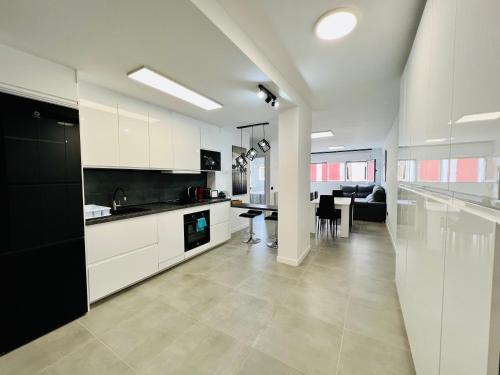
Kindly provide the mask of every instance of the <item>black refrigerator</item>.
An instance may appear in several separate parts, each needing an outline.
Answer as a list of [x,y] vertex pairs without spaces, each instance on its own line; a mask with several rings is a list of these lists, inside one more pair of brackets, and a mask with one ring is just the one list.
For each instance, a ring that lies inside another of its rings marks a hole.
[[2,210],[4,222],[1,226],[0,241],[0,356],[87,313],[87,297],[82,186],[78,110],[7,94],[0,93],[0,129],[1,133],[0,160]]

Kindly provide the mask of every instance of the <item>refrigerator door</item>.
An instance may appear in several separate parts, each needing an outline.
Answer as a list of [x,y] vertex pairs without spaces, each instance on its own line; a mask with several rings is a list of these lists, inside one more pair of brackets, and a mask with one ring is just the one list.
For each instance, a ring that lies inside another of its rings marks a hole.
[[87,311],[87,298],[82,189],[78,110],[77,110],[0,93],[0,173],[2,177],[0,192],[5,201],[4,213],[5,225],[0,226],[0,292],[2,296],[2,306],[0,313],[0,354],[7,352],[81,316]]

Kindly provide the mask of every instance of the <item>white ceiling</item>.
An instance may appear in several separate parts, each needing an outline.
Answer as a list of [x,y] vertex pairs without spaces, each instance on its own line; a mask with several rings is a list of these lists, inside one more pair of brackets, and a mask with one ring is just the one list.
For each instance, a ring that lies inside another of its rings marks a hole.
[[[108,1],[96,0],[75,1],[59,0],[45,1],[29,0],[0,0],[0,42],[50,60],[77,69],[80,78],[183,113],[219,126],[232,127],[243,124],[273,120],[277,119],[277,111],[256,96],[257,83],[264,83],[270,88],[278,90],[259,69],[189,1],[135,0]],[[220,110],[206,111],[137,83],[127,78],[126,73],[145,64],[224,105]]]
[[[399,79],[403,70],[425,2],[425,0],[385,0],[381,1],[363,0],[217,0],[229,14],[290,81],[293,86],[311,100],[313,108],[313,130],[333,130],[336,136],[327,140],[316,140],[312,142],[312,151],[320,151],[331,145],[344,145],[348,148],[359,148],[380,146],[397,113],[399,98]],[[316,39],[313,30],[316,20],[325,12],[340,7],[352,8],[358,18],[358,25],[354,32],[343,39],[327,42]]]

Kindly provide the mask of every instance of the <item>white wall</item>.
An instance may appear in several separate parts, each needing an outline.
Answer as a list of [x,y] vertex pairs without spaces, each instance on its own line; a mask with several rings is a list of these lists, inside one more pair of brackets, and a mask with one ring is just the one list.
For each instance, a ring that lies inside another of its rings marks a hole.
[[[500,285],[499,268],[500,256],[499,167],[500,118],[487,121],[462,122],[463,116],[500,111],[500,24],[498,20],[500,5],[499,0],[428,0],[420,24],[401,82],[398,139],[398,158],[414,160],[418,169],[424,169],[426,164],[420,161],[464,157],[485,159],[487,166],[484,172],[488,177],[465,183],[451,183],[449,174],[442,175],[441,182],[429,183],[417,179],[405,182],[387,181],[389,191],[398,191],[396,243],[396,283],[417,375],[498,375],[500,344]],[[395,134],[389,133],[386,143],[387,150],[393,150]]]
[[[376,167],[375,184],[381,185],[381,178],[383,170],[383,158],[382,149],[378,148],[370,150],[364,151],[321,153],[315,154],[311,154],[311,163],[317,163],[324,162],[331,163],[335,162],[358,161],[376,159]],[[340,185],[367,185],[371,182],[350,182],[343,181],[339,182],[310,182],[310,191],[318,191],[319,194],[331,194],[333,189],[340,189]]]
[[397,226],[397,197],[398,193],[397,189],[398,157],[398,142],[399,120],[399,116],[396,116],[392,126],[385,139],[382,151],[382,160],[386,159],[383,152],[387,151],[387,167],[385,164],[381,170],[381,183],[386,191],[387,213],[386,223],[394,245],[395,245]]
[[72,69],[26,53],[16,49],[0,44],[0,90],[5,92],[72,107],[76,106],[77,95],[76,80],[76,71]]

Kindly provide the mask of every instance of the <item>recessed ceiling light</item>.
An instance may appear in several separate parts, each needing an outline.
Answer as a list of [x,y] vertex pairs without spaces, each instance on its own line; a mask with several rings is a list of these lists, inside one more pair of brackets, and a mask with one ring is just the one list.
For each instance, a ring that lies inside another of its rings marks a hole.
[[331,146],[327,148],[330,150],[341,150],[345,148],[346,147],[341,145],[339,146]]
[[315,132],[311,133],[311,139],[315,139],[329,137],[333,137],[334,135],[332,131],[322,131],[320,132]]
[[450,137],[452,138],[439,138],[427,139],[423,142],[432,143],[437,143],[449,141],[454,140],[454,137]]
[[341,38],[353,31],[357,23],[357,17],[351,12],[344,9],[338,9],[329,12],[320,17],[316,23],[315,28],[315,32],[318,37],[323,40],[333,40]]
[[455,122],[457,123],[464,123],[473,122],[486,121],[500,119],[500,112],[490,112],[486,113],[482,113],[466,115],[462,116],[460,119]]
[[197,93],[174,81],[146,67],[142,67],[127,74],[129,78],[146,85],[190,103],[206,110],[210,110],[222,108],[222,105],[202,95]]

